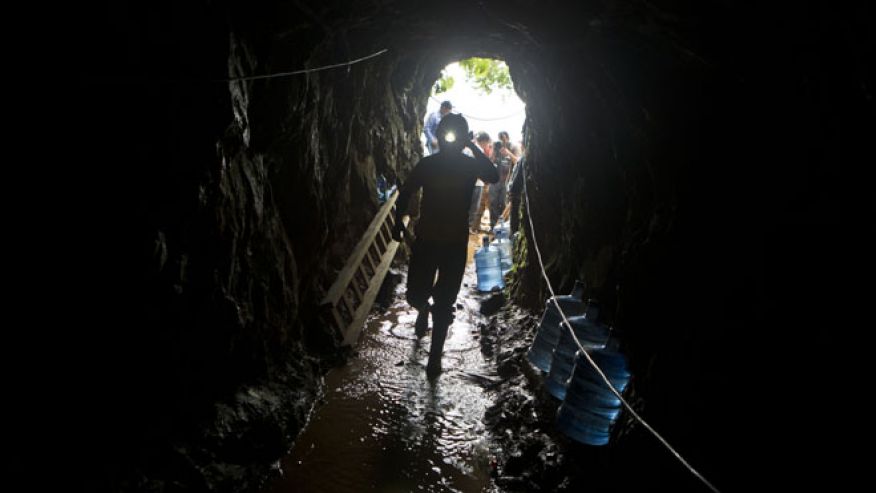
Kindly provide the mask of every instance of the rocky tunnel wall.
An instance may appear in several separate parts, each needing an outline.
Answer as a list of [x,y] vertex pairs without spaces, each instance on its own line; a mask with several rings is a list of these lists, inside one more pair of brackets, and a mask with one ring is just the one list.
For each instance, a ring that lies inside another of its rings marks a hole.
[[[90,291],[101,299],[88,340],[87,374],[103,391],[87,395],[94,408],[85,419],[101,432],[95,485],[106,486],[173,479],[209,490],[253,485],[265,470],[248,466],[277,458],[296,434],[318,394],[320,374],[336,360],[338,339],[318,322],[316,305],[376,209],[374,172],[402,180],[418,157],[422,115],[431,83],[445,64],[467,56],[495,56],[508,61],[518,91],[527,103],[527,174],[537,235],[554,287],[566,292],[576,278],[583,278],[622,337],[636,376],[636,405],[713,476],[726,479],[722,446],[736,443],[735,429],[714,424],[737,407],[731,349],[741,330],[767,330],[766,265],[779,260],[788,275],[798,257],[784,255],[806,224],[831,224],[839,216],[842,181],[833,149],[852,155],[872,106],[872,82],[861,74],[867,44],[854,12],[808,6],[786,12],[777,8],[753,19],[744,5],[731,2],[705,8],[694,2],[478,2],[478,6],[446,1],[427,10],[414,2],[199,3],[185,7],[166,5],[100,7],[89,13],[79,85],[89,144],[98,150],[93,170],[114,177],[114,185],[82,198],[100,221],[93,236],[106,253],[92,263],[102,282]],[[512,291],[517,302],[537,308],[546,297],[527,230]],[[388,53],[349,67],[269,80],[221,82],[225,78],[318,67],[384,50]],[[644,445],[625,459],[674,485],[684,474]],[[634,428],[629,443],[650,441]]]
[[[222,82],[226,78],[288,70],[354,58],[376,43],[339,37],[341,18],[328,25],[318,13],[306,7],[290,8],[272,4],[263,8],[207,3],[184,7],[167,5],[105,7],[90,14],[98,29],[90,31],[80,87],[90,142],[101,151],[92,171],[114,176],[112,188],[83,198],[99,223],[92,233],[104,252],[91,267],[100,277],[101,308],[92,319],[82,360],[88,405],[83,418],[96,454],[89,463],[101,465],[88,477],[94,488],[147,488],[179,481],[195,489],[239,489],[258,481],[300,429],[319,392],[320,375],[339,359],[339,337],[319,322],[319,302],[377,209],[375,172],[394,177],[414,162],[419,151],[419,122],[429,84],[418,67],[394,53],[346,70],[264,81]],[[246,468],[263,461],[260,471]]]

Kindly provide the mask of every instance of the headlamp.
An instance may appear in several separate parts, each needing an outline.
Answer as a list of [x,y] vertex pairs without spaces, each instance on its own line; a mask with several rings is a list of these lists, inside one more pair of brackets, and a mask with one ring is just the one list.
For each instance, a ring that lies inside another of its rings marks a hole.
[[455,142],[456,138],[454,132],[450,131],[445,134],[444,139],[445,141],[450,143]]

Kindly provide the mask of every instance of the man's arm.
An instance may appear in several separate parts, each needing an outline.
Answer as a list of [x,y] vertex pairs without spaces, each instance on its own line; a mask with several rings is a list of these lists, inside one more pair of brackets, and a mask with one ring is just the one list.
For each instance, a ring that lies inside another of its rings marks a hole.
[[503,157],[505,157],[509,158],[512,164],[512,166],[517,164],[517,163],[519,159],[518,155],[512,150],[507,149],[509,148],[503,147],[500,152]]
[[395,226],[392,232],[392,238],[396,241],[402,242],[402,235],[405,229],[402,219],[407,212],[411,196],[416,193],[423,184],[422,171],[421,160],[413,169],[407,181],[402,185],[396,202],[395,221]]
[[437,130],[437,125],[435,121],[435,113],[431,113],[428,118],[424,130],[427,140],[427,144],[432,145],[436,141],[436,137],[434,132]]
[[465,146],[471,150],[477,163],[478,169],[477,176],[486,183],[495,183],[499,181],[499,174],[495,165],[486,156],[478,146],[468,140]]

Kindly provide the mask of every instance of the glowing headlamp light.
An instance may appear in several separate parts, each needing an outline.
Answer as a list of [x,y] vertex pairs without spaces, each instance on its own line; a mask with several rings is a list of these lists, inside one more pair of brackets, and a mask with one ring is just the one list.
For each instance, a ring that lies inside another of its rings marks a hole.
[[454,132],[450,131],[445,134],[444,139],[447,142],[451,142],[449,143],[455,142],[456,138]]

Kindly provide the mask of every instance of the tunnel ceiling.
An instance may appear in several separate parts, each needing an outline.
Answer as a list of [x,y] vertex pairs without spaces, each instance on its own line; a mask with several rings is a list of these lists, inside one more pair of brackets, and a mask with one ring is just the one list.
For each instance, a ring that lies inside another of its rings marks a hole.
[[[94,484],[117,485],[120,480],[201,482],[216,490],[253,486],[267,469],[249,466],[277,458],[300,429],[318,393],[321,373],[339,360],[339,338],[319,322],[319,301],[377,208],[374,174],[402,181],[421,154],[419,136],[430,87],[445,65],[469,55],[507,60],[518,92],[527,104],[527,174],[536,233],[554,287],[565,293],[578,278],[604,303],[607,320],[621,332],[636,376],[637,404],[686,450],[693,450],[718,478],[731,477],[721,444],[734,443],[740,424],[714,424],[739,407],[731,351],[740,330],[781,334],[810,280],[799,267],[805,259],[830,257],[824,234],[813,241],[808,231],[837,224],[847,186],[838,161],[868,153],[866,128],[873,126],[872,18],[849,7],[681,1],[447,1],[441,2],[381,1],[204,2],[95,5],[82,11],[78,84],[83,147],[93,150],[86,172],[94,185],[111,175],[113,186],[97,188],[79,201],[99,223],[89,240],[102,254],[88,263],[82,294],[99,300],[83,352],[85,377],[95,385],[78,398],[90,404],[82,420],[97,451],[84,456],[107,467]],[[546,297],[528,231],[520,246],[511,293],[519,304],[537,309]],[[312,68],[358,58],[385,49],[385,54],[348,67],[268,80],[227,82],[222,79]],[[821,294],[839,291],[823,279]],[[236,454],[248,447],[256,451],[245,459]]]

